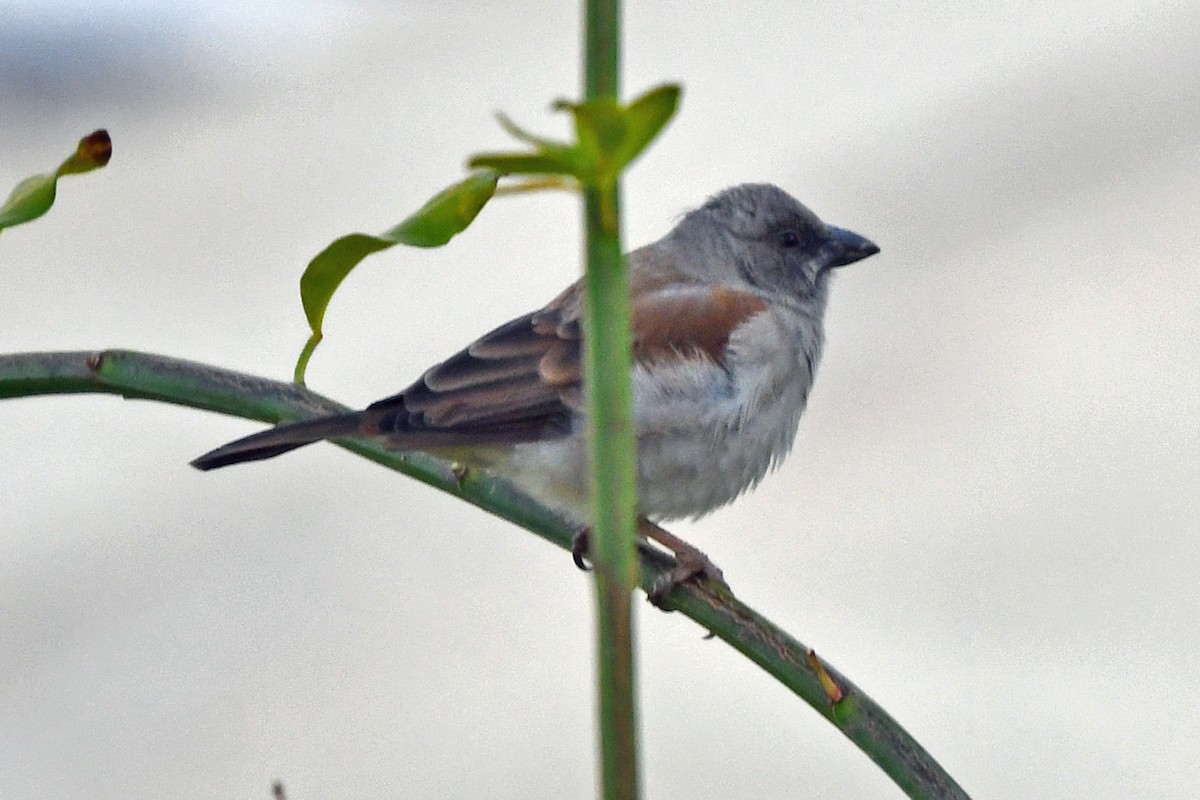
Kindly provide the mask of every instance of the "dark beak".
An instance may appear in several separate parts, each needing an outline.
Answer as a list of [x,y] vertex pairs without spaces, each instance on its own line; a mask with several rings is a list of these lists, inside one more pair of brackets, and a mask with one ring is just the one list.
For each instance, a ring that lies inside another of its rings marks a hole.
[[825,247],[827,260],[822,268],[827,269],[844,266],[858,261],[880,252],[880,248],[868,239],[851,231],[827,225],[829,234],[829,244]]

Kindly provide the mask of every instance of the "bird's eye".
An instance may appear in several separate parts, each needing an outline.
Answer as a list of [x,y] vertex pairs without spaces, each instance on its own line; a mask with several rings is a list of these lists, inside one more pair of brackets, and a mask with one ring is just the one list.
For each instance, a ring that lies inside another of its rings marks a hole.
[[780,245],[785,248],[795,248],[801,245],[802,239],[799,233],[794,230],[785,230],[780,237]]

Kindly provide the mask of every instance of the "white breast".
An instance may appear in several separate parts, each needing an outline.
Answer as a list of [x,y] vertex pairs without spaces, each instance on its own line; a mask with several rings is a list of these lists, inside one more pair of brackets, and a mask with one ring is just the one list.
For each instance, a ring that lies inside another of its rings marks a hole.
[[757,484],[790,450],[811,385],[823,342],[819,323],[803,320],[804,324],[768,313],[755,317],[739,329],[729,343],[724,368],[708,361],[687,362],[668,372],[639,369],[635,374],[635,405],[639,437],[639,506],[644,515],[657,519],[701,516],[727,503]]
[[[639,514],[658,520],[698,517],[728,503],[758,483],[791,449],[824,341],[819,320],[767,312],[754,317],[736,331],[727,348],[724,366],[699,358],[648,367],[636,366],[633,375],[634,408],[639,447],[638,476]],[[561,509],[582,522],[588,515],[586,452],[581,434],[564,439],[519,446],[502,472],[540,501]]]

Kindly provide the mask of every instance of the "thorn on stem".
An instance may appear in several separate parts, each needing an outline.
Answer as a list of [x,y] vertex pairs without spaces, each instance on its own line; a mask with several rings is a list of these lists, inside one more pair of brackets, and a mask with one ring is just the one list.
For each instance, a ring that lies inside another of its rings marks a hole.
[[834,680],[828,671],[820,661],[813,649],[809,649],[807,653],[807,660],[809,664],[815,671],[824,691],[830,700],[832,704],[836,704],[842,700],[845,696],[843,691]]

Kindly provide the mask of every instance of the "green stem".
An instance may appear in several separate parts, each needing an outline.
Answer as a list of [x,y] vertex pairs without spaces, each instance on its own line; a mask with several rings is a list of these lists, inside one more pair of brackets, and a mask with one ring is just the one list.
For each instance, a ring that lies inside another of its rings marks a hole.
[[[630,380],[632,342],[627,275],[620,242],[619,178],[610,185],[584,187],[586,258],[584,332],[584,373],[587,385],[592,497],[592,559],[595,570],[597,609],[597,667],[602,795],[607,800],[637,800],[639,783],[632,590],[638,580],[635,553],[636,453]],[[619,3],[615,0],[586,0],[584,101],[619,96]]]
[[585,63],[584,92],[586,101],[602,96],[619,97],[619,42],[620,34],[619,21],[620,9],[618,0],[587,0],[585,12]]
[[617,234],[604,229],[600,193],[590,189],[585,192],[585,208],[588,233],[588,267],[585,298],[585,373],[588,389],[593,496],[592,553],[596,581],[597,611],[599,710],[603,786],[605,798],[631,800],[638,794],[637,747],[633,636],[632,590],[637,581],[635,546],[636,462],[629,366],[631,346],[628,282]]
[[[102,393],[169,403],[273,423],[345,411],[345,407],[293,383],[275,381],[169,357],[115,350],[0,355],[0,398],[77,393]],[[726,592],[716,593],[690,583],[677,587],[669,597],[680,611],[744,654],[825,717],[885,771],[911,798],[923,800],[967,800],[967,795],[926,751],[891,717],[855,685],[827,664],[823,665],[846,698],[836,705],[831,703],[804,645]],[[558,515],[538,505],[506,483],[478,470],[458,475],[446,462],[418,453],[398,453],[371,442],[346,440],[335,443],[382,465],[459,497],[499,517],[519,525],[563,549],[570,551],[575,533]],[[667,555],[645,548],[639,551],[642,589],[647,589],[674,564]]]

